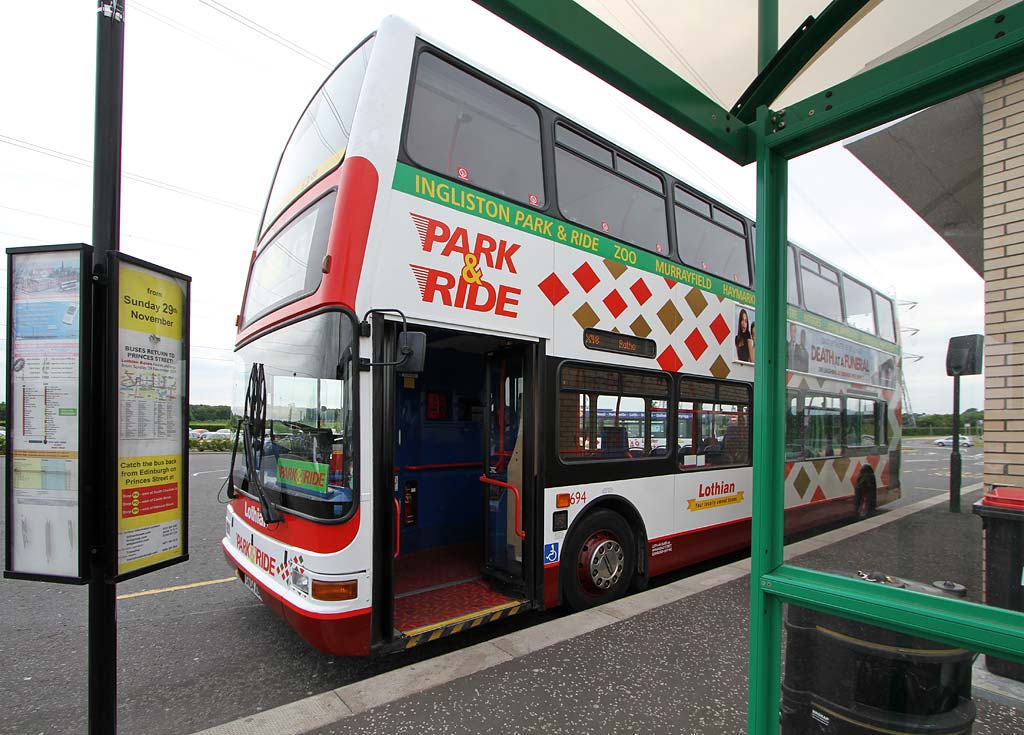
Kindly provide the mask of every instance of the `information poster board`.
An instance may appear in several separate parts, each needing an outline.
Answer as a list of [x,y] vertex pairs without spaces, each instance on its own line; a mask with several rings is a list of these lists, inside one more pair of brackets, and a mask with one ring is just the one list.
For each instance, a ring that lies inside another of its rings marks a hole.
[[92,249],[85,245],[55,245],[8,250],[6,486],[6,552],[5,576],[82,584],[86,573],[82,539],[84,511],[80,490],[81,478],[82,374],[89,361],[83,349],[89,321],[82,316],[89,303],[82,276],[91,277]]
[[110,341],[117,347],[113,376],[116,382],[117,409],[116,430],[116,469],[117,487],[116,514],[117,554],[116,579],[123,579],[187,559],[188,483],[187,450],[189,290],[191,278],[118,253],[111,253],[111,266],[116,334]]

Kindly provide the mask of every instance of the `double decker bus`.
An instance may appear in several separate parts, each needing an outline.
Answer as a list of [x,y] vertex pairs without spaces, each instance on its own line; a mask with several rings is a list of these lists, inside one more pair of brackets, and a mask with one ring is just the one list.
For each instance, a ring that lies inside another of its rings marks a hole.
[[[359,655],[403,649],[522,612],[564,604],[581,610],[644,587],[649,577],[750,545],[752,383],[757,356],[753,258],[754,222],[687,184],[680,172],[644,159],[422,34],[402,19],[391,18],[338,65],[303,112],[280,158],[253,253],[238,326],[235,407],[241,427],[232,464],[223,551],[242,581],[314,646],[333,655]],[[789,247],[789,403],[785,489],[789,530],[844,516],[864,515],[899,496],[900,409],[898,332],[892,300],[794,244]]]

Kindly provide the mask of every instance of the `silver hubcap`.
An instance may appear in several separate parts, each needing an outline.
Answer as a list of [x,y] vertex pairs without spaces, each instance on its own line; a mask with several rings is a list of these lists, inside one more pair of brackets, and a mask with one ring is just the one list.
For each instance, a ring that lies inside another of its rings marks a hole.
[[589,576],[594,586],[601,590],[607,590],[617,583],[621,577],[624,570],[624,563],[625,559],[623,549],[617,541],[607,539],[600,542],[591,555],[589,565]]

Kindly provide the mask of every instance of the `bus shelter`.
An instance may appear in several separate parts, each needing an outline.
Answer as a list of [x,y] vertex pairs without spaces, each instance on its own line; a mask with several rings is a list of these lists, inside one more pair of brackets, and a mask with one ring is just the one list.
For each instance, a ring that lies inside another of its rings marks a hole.
[[[757,164],[756,245],[757,338],[748,723],[749,733],[778,732],[783,689],[784,637],[792,647],[802,614],[811,612],[905,637],[873,641],[877,650],[917,650],[926,658],[974,651],[1019,667],[1024,661],[1024,612],[987,603],[980,590],[964,597],[900,581],[899,558],[960,554],[952,540],[932,535],[896,551],[896,565],[871,582],[840,570],[814,568],[784,559],[784,500],[787,472],[787,252],[791,162],[841,142],[986,280],[987,346],[984,487],[1022,483],[1024,441],[1014,435],[1024,410],[1015,290],[1024,267],[1024,206],[1024,116],[1024,2],[977,1],[819,0],[674,3],[598,0],[476,0],[480,4],[614,86],[739,165]],[[862,676],[860,684],[874,690],[893,686],[883,675]],[[853,627],[835,626],[835,639],[851,639]],[[873,731],[941,731],[887,729],[876,722]],[[912,415],[904,394],[903,416]]]

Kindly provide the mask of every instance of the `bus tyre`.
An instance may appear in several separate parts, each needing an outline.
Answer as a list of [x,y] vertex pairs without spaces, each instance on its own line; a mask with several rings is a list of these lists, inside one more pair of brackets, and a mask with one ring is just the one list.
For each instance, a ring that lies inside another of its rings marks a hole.
[[862,474],[858,481],[855,496],[855,512],[857,520],[863,520],[873,515],[876,509],[876,482],[873,474],[869,471]]
[[621,516],[612,511],[602,509],[585,516],[571,534],[562,555],[561,581],[563,601],[573,610],[582,610],[620,598],[630,587],[636,566],[635,543],[630,526]]

